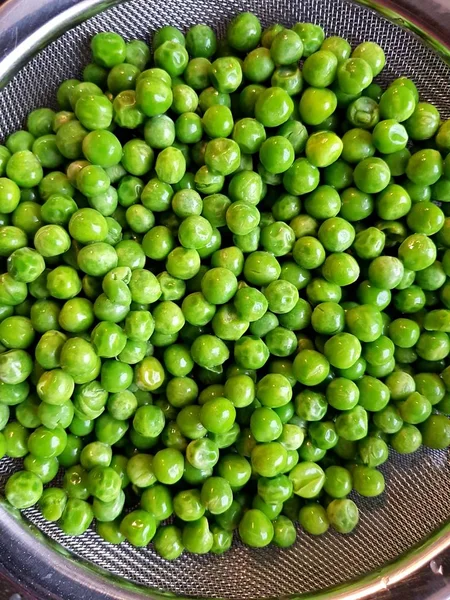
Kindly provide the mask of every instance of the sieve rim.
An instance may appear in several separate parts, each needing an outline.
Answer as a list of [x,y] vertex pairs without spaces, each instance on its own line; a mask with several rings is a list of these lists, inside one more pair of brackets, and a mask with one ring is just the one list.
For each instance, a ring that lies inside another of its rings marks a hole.
[[[8,506],[0,495],[0,572],[23,586],[26,591],[42,593],[42,597],[94,600],[140,600],[146,599],[162,600],[170,596],[184,600],[185,596],[178,596],[149,588],[112,575],[88,561],[74,556],[51,540],[37,528],[31,524],[17,511]],[[0,20],[2,27],[0,34],[0,88],[4,86],[27,61],[40,50],[70,28],[104,10],[126,0],[62,0],[50,3],[46,0],[34,0],[32,8],[16,0],[8,0],[0,9]],[[317,592],[285,596],[285,598],[304,600],[360,600],[372,598],[377,594],[390,590],[393,585],[405,580],[450,547],[450,520],[414,547],[381,568],[352,581]],[[450,49],[429,32],[399,11],[405,6],[392,10],[392,2],[384,0],[357,0],[354,4],[359,4],[374,10],[391,21],[413,32],[450,64]],[[427,22],[425,15],[417,11],[415,16]],[[405,0],[399,0],[399,4],[405,5]]]

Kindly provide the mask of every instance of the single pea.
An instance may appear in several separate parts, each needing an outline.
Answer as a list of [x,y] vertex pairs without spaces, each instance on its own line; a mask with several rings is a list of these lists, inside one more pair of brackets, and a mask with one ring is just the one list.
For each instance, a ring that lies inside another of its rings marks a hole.
[[399,404],[399,411],[402,418],[406,423],[415,424],[421,423],[427,419],[431,415],[432,406],[428,399],[417,391],[415,391]]
[[359,391],[359,405],[368,410],[373,412],[377,412],[385,408],[390,398],[390,392],[388,386],[373,377],[365,375],[357,382],[357,384]]
[[421,431],[423,438],[423,444],[427,447],[437,449],[443,449],[448,447],[450,443],[450,420],[444,415],[433,414],[425,421],[421,427]]
[[49,521],[56,521],[61,518],[67,502],[67,496],[64,490],[57,488],[50,487],[43,491],[41,498],[39,500],[39,507],[44,518]]
[[375,127],[373,131],[373,142],[378,151],[387,154],[391,154],[405,148],[408,140],[408,135],[405,127],[394,119],[387,119],[379,122]]
[[335,422],[336,431],[339,436],[349,441],[355,441],[363,439],[367,436],[368,428],[368,416],[366,410],[361,406],[355,406],[353,409],[340,413]]
[[389,334],[394,343],[401,348],[412,348],[417,342],[420,335],[420,329],[418,324],[414,320],[403,318],[398,318],[391,322],[389,326]]
[[141,507],[145,510],[150,513],[158,520],[164,520],[170,517],[173,511],[172,495],[168,487],[157,484],[147,489],[145,489],[141,497]]
[[353,126],[364,129],[371,129],[376,126],[379,120],[379,110],[377,102],[368,96],[361,96],[349,104],[346,114],[347,118]]
[[326,510],[320,504],[314,503],[308,504],[301,507],[298,517],[299,523],[306,532],[312,535],[322,535],[329,529],[329,523]]
[[374,78],[381,72],[385,65],[385,55],[383,50],[377,43],[368,41],[360,44],[353,50],[352,57],[363,58],[370,65]]
[[378,288],[387,289],[394,289],[401,281],[404,274],[404,267],[400,260],[394,257],[385,256],[381,256],[373,259],[369,265],[368,274],[370,282]]
[[263,547],[267,545],[271,542],[274,535],[274,527],[269,519],[261,510],[255,509],[251,509],[245,513],[239,524],[239,533],[241,538],[244,543],[252,547]]
[[[300,70],[295,63],[294,65],[280,66],[275,69],[270,81],[273,87],[279,87],[286,91],[290,96],[294,96],[302,91],[303,87],[303,78]],[[301,130],[297,126],[297,132],[301,134]],[[287,130],[292,129],[288,125]],[[293,129],[295,130],[295,124]]]
[[325,380],[328,375],[330,366],[326,357],[314,350],[305,349],[299,352],[296,356],[293,365],[293,372],[297,380],[304,385],[316,385]]
[[298,266],[304,269],[310,270],[318,267],[322,265],[325,259],[325,250],[321,242],[314,237],[310,236],[304,236],[297,240],[293,249],[293,257]]
[[298,61],[301,57],[303,53],[303,43],[299,35],[294,30],[284,29],[273,37],[270,47],[270,54],[274,62],[278,65],[290,65]]
[[338,377],[329,383],[326,390],[326,398],[331,406],[338,410],[349,410],[355,407],[358,402],[360,394],[358,386],[353,382],[342,377]]
[[141,71],[144,69],[150,58],[150,50],[147,44],[139,40],[132,40],[126,43],[126,57],[125,62],[137,66]]
[[31,373],[33,369],[30,362],[31,358],[29,354],[25,350],[19,349],[12,349],[0,354],[0,381],[6,384],[19,384],[25,381]]
[[6,168],[7,177],[20,187],[25,188],[32,188],[39,184],[43,178],[43,170],[41,164],[36,156],[29,150],[19,150],[21,151],[14,152],[8,162]]
[[[154,77],[147,79],[141,79],[137,81],[136,89],[135,102],[144,115],[151,118],[165,113],[170,107],[173,101],[173,94],[171,89],[167,83],[159,79]],[[183,48],[177,45],[175,50]]]
[[182,553],[184,549],[181,531],[173,525],[167,525],[158,528],[153,540],[155,548],[159,555],[166,560],[176,560]]
[[406,170],[407,177],[415,184],[430,185],[435,184],[442,175],[443,163],[441,154],[437,150],[431,149],[424,149],[414,153],[409,160]]
[[367,217],[370,216],[374,209],[374,202],[372,196],[368,193],[366,193],[356,188],[350,187],[341,192],[341,207],[338,215],[350,222],[358,221]]
[[343,38],[339,36],[330,36],[325,39],[320,47],[321,50],[325,50],[334,53],[339,63],[340,63],[349,58],[351,53],[351,47],[349,43]]
[[43,491],[43,485],[41,479],[35,474],[29,471],[18,471],[11,476],[8,480],[5,487],[5,495],[7,500],[14,508],[21,509],[28,508],[36,504],[42,495]]
[[249,12],[242,12],[237,14],[229,24],[227,30],[227,40],[231,47],[239,51],[250,51],[258,45],[261,35],[261,25],[258,18],[253,14]]
[[194,440],[189,443],[186,450],[186,457],[189,463],[194,467],[201,470],[212,469],[218,461],[219,457],[219,449],[217,444],[210,439],[204,438]]
[[234,57],[219,57],[211,65],[209,76],[213,87],[220,93],[231,93],[237,90],[242,80],[242,68],[240,62]]
[[255,105],[255,113],[256,119],[266,127],[278,127],[288,120],[292,113],[294,107],[292,99],[286,91],[277,87],[269,87],[259,95]]
[[425,317],[424,323],[424,327],[428,330],[433,331],[447,331],[448,329],[447,321],[449,316],[448,310],[443,309],[439,310],[429,311]]
[[186,47],[190,55],[194,57],[200,57],[209,58],[215,54],[217,46],[217,41],[215,33],[208,25],[193,25],[186,33]]
[[295,153],[298,154],[304,150],[308,138],[308,134],[305,126],[300,121],[291,119],[282,125],[278,128],[278,134],[283,136],[287,138],[290,142],[293,148]]
[[335,162],[339,157],[343,148],[343,142],[337,135],[332,132],[320,132],[313,133],[308,139],[305,150],[307,159],[316,167],[324,168]]
[[183,475],[184,465],[184,458],[179,450],[172,448],[166,448],[158,451],[153,458],[153,470],[158,481],[167,485],[172,485],[181,479]]
[[201,491],[201,500],[203,504],[210,513],[215,514],[221,514],[230,508],[233,500],[233,493],[230,485],[227,480],[221,477],[210,477],[203,483]]
[[13,458],[24,458],[28,453],[28,446],[27,444],[29,435],[29,431],[19,421],[12,421],[5,425],[3,431],[3,435],[5,444],[6,456]]
[[450,345],[447,334],[443,332],[422,332],[416,346],[416,351],[420,357],[426,360],[435,361],[444,359],[448,354],[450,349],[449,345]]
[[214,537],[209,528],[209,524],[206,517],[202,517],[194,522],[187,523],[183,528],[182,535],[182,542],[188,551],[197,554],[205,554],[211,550],[214,542]]
[[390,178],[390,172],[388,166],[382,159],[375,157],[371,158],[365,158],[357,165],[354,171],[354,180],[356,185],[361,191],[369,194],[381,192],[388,185]]
[[318,303],[329,301],[339,302],[342,297],[342,291],[340,286],[329,282],[321,278],[314,278],[307,284],[306,290],[308,301],[313,305],[320,304]]
[[256,48],[247,54],[242,66],[243,74],[247,80],[257,83],[261,83],[270,78],[275,68],[275,64],[270,51],[265,48]]
[[303,462],[296,465],[293,470],[289,474],[289,478],[292,482],[293,486],[293,493],[303,498],[313,498],[320,492],[324,485],[325,481],[325,474],[321,467],[315,463],[311,462]]
[[416,105],[412,114],[405,122],[405,126],[408,132],[409,137],[414,140],[425,140],[431,138],[437,131],[439,127],[440,119],[439,111],[433,105],[426,102],[418,102]]
[[177,42],[183,46],[184,46],[186,42],[184,36],[180,30],[173,26],[167,26],[162,27],[155,32],[153,36],[152,43],[155,49],[159,47],[163,43],[166,41],[172,41]]
[[7,264],[8,273],[17,281],[27,283],[34,281],[42,274],[45,269],[45,262],[42,256],[33,249],[24,247],[16,250],[8,257]]
[[182,44],[179,40],[168,39],[155,47],[154,58],[156,67],[164,70],[172,77],[180,76],[183,72],[187,65],[189,58],[188,54],[185,48],[184,39]]
[[[113,100],[113,105],[114,123],[126,129],[134,129],[144,123],[145,117],[144,111],[137,102],[137,92],[134,90],[126,90],[119,93]],[[154,104],[150,105],[151,99],[149,93],[144,101],[148,102],[146,110],[156,112],[157,112],[157,108],[155,108]],[[169,98],[164,100],[167,105],[170,99],[169,91],[163,88],[164,91]],[[143,93],[140,97],[142,102],[144,102]]]
[[121,63],[126,57],[126,46],[122,37],[115,33],[105,33],[96,34],[91,41],[91,48],[95,62],[101,66],[107,67],[109,68]]
[[342,498],[347,496],[350,492],[352,488],[352,476],[348,470],[342,467],[336,466],[330,466],[325,471],[325,478],[324,489],[326,493],[333,498]]
[[372,157],[375,153],[376,149],[373,141],[373,137],[370,132],[360,128],[354,128],[345,132],[342,138],[342,158],[349,163],[354,164],[358,163],[364,159]]
[[14,211],[17,207],[20,201],[20,188],[13,180],[2,177],[0,180],[0,211],[3,213],[8,214]]
[[214,194],[219,192],[222,190],[224,183],[224,176],[211,170],[205,165],[204,165],[196,172],[194,181],[196,190],[201,193],[206,194]]
[[372,69],[369,63],[359,56],[347,59],[341,63],[337,69],[337,78],[340,88],[344,93],[353,95],[361,92],[372,83],[373,73]]
[[120,526],[120,530],[122,534],[133,546],[140,547],[144,547],[148,545],[156,533],[156,520],[151,514],[141,509],[137,509],[126,515],[123,519]]
[[299,22],[294,25],[293,29],[300,37],[303,43],[304,48],[303,51],[303,56],[307,57],[319,50],[320,47],[324,40],[325,36],[323,28],[319,25],[308,23]]
[[415,271],[419,271],[432,265],[436,258],[436,248],[434,243],[425,234],[417,233],[409,236],[403,241],[399,248],[398,255],[406,268]]
[[210,106],[221,105],[230,108],[231,104],[230,95],[225,92],[220,92],[213,87],[206,87],[201,93],[199,97],[199,107],[204,114]]
[[324,88],[329,86],[334,80],[337,72],[338,60],[334,53],[321,49],[307,57],[304,63],[302,72],[303,76],[309,85],[318,88]]
[[287,170],[292,164],[295,157],[293,148],[288,139],[282,136],[274,136],[262,142],[259,152],[259,158],[265,169],[272,173],[278,174]]
[[391,436],[390,442],[395,451],[401,454],[407,454],[412,453],[419,449],[422,444],[422,435],[419,429],[413,425],[409,424],[405,424],[398,432]]
[[274,528],[274,532],[273,543],[277,546],[282,548],[286,548],[294,544],[297,534],[295,527],[293,523],[287,516],[281,515],[275,519],[273,524]]
[[156,482],[156,476],[153,469],[153,457],[150,455],[142,453],[138,453],[133,455],[128,461],[126,465],[126,474],[130,481],[139,488],[146,488],[152,485]]
[[201,421],[205,428],[212,433],[225,433],[230,430],[236,417],[236,411],[232,402],[226,398],[218,397],[207,402],[203,405],[200,414]]
[[299,109],[301,120],[308,125],[318,125],[333,114],[337,106],[337,99],[335,93],[331,90],[327,88],[322,88],[308,87],[303,93],[300,99]]
[[7,257],[15,250],[27,246],[27,237],[24,231],[16,227],[9,225],[5,225],[0,227],[0,256]]
[[234,350],[234,357],[238,365],[247,369],[255,369],[262,368],[267,361],[269,357],[270,352],[266,344],[260,339],[255,336],[243,336],[235,343]]
[[329,255],[323,264],[322,273],[325,279],[340,286],[346,286],[356,282],[360,273],[360,269],[356,260],[350,255],[344,252],[337,252]]
[[374,468],[384,463],[388,458],[389,450],[385,441],[377,437],[370,436],[358,442],[358,453],[363,463],[369,467]]
[[287,450],[279,442],[269,442],[271,443],[257,444],[251,451],[251,461],[253,469],[260,475],[264,477],[274,477],[282,473],[286,466],[287,462]]
[[225,384],[223,391],[225,397],[231,401],[236,408],[242,408],[251,404],[255,397],[255,386],[253,380],[247,375],[235,375],[237,376],[230,377]]
[[420,311],[425,305],[426,298],[422,289],[415,285],[410,285],[410,286],[398,292],[394,298],[394,304],[400,312],[408,314]]
[[413,377],[404,371],[395,371],[386,378],[386,384],[393,400],[406,400],[406,398],[416,390],[416,385]]
[[414,112],[416,105],[416,100],[412,91],[405,86],[401,86],[392,84],[381,96],[379,105],[380,107],[380,114],[383,119],[394,119],[399,122],[406,121]]
[[355,238],[355,230],[351,224],[339,217],[331,217],[322,223],[318,232],[318,237],[324,246],[326,250],[333,252],[342,252],[348,249],[352,244]]
[[407,223],[409,228],[416,233],[423,233],[427,235],[432,235],[438,232],[444,224],[445,217],[441,209],[433,203],[419,202],[413,205],[407,216]]
[[334,217],[338,214],[341,207],[341,201],[338,192],[330,186],[326,185],[320,185],[305,198],[305,208],[307,213],[313,218],[322,220]]
[[383,474],[374,468],[359,465],[354,468],[352,473],[354,489],[361,495],[365,497],[374,497],[380,495],[385,490],[385,483]]

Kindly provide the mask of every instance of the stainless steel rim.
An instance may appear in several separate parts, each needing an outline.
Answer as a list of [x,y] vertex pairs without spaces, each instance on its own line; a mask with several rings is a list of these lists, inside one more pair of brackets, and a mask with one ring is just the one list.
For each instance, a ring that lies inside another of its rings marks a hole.
[[[117,578],[82,560],[76,559],[41,533],[38,529],[26,522],[19,513],[2,502],[0,506],[0,570],[20,584],[27,590],[43,597],[61,597],[69,600],[82,598],[88,600],[106,599],[137,600],[145,598],[162,599],[174,595],[160,592]],[[32,56],[68,29],[123,0],[61,0],[55,3],[49,3],[45,0],[34,0],[32,6],[23,7],[17,0],[8,0],[0,9],[0,86],[5,85]],[[361,600],[370,598],[404,580],[426,565],[450,546],[450,522],[446,522],[428,538],[390,564],[355,581],[320,592],[289,596],[303,600]],[[410,28],[449,61],[450,57],[449,49],[415,24],[408,22],[405,17],[378,2],[370,0],[359,0],[359,3],[375,9],[392,20]]]

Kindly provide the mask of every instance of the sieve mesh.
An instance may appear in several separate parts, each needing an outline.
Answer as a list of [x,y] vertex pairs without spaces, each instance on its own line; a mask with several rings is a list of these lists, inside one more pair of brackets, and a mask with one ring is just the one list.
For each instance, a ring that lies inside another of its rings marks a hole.
[[[152,549],[136,549],[127,544],[116,547],[106,544],[91,530],[79,538],[71,538],[62,534],[57,526],[45,522],[35,508],[24,512],[26,517],[65,549],[121,577],[154,588],[190,596],[240,599],[277,597],[316,590],[347,581],[374,569],[393,559],[423,538],[450,516],[450,466],[446,453],[422,450],[412,456],[403,457],[392,452],[390,462],[382,467],[387,481],[387,491],[381,498],[370,500],[356,499],[362,512],[358,530],[350,536],[340,536],[331,532],[317,539],[300,532],[296,545],[286,550],[275,549],[251,550],[236,541],[231,551],[221,557],[185,555],[174,563],[168,563],[157,556]],[[416,36],[392,23],[373,11],[345,0],[284,0],[261,2],[254,0],[216,0],[212,3],[205,0],[169,0],[131,0],[107,10],[69,31],[44,49],[24,67],[0,93],[0,138],[22,126],[26,114],[35,107],[53,105],[56,86],[65,78],[76,76],[89,59],[88,43],[92,34],[104,30],[116,30],[128,39],[148,37],[148,32],[167,23],[183,28],[204,21],[223,33],[226,21],[238,11],[250,10],[258,14],[264,25],[275,21],[289,25],[296,21],[312,21],[322,25],[328,35],[342,35],[353,44],[372,39],[382,45],[386,53],[387,67],[379,78],[382,84],[403,74],[414,79],[424,100],[432,101],[439,109],[443,118],[450,118],[450,68]],[[15,466],[13,461],[4,458],[0,463],[0,489]]]

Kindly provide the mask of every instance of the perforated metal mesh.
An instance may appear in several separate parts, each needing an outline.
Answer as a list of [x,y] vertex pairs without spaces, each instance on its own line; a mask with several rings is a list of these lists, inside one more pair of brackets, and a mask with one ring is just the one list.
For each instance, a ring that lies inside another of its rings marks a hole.
[[[450,516],[450,467],[447,454],[422,450],[409,458],[393,454],[389,462],[383,468],[387,481],[387,492],[377,500],[357,500],[361,513],[361,521],[356,533],[346,537],[331,533],[315,539],[300,532],[295,546],[287,550],[274,549],[250,550],[236,541],[231,551],[223,556],[184,556],[173,564],[163,561],[150,549],[136,549],[126,544],[116,547],[106,544],[91,530],[80,538],[65,537],[56,526],[43,521],[37,510],[26,510],[26,517],[69,551],[119,576],[151,587],[184,595],[236,599],[273,597],[322,589],[351,579],[379,567],[416,543]],[[366,40],[376,41],[386,50],[387,64],[380,81],[388,81],[400,75],[412,77],[417,84],[423,99],[433,101],[440,110],[443,118],[450,118],[450,68],[416,37],[370,10],[344,0],[271,0],[260,2],[253,0],[182,0],[163,0],[132,0],[108,10],[71,30],[39,53],[0,94],[0,138],[20,127],[28,111],[35,107],[53,105],[56,86],[65,78],[76,76],[89,58],[88,43],[92,34],[102,30],[115,30],[128,38],[148,38],[149,32],[167,23],[183,28],[204,21],[223,33],[225,24],[237,11],[250,10],[259,15],[264,25],[276,21],[288,25],[298,21],[312,21],[322,25],[328,35],[343,35],[353,44]],[[13,467],[13,462],[6,459],[0,462],[0,487]]]

